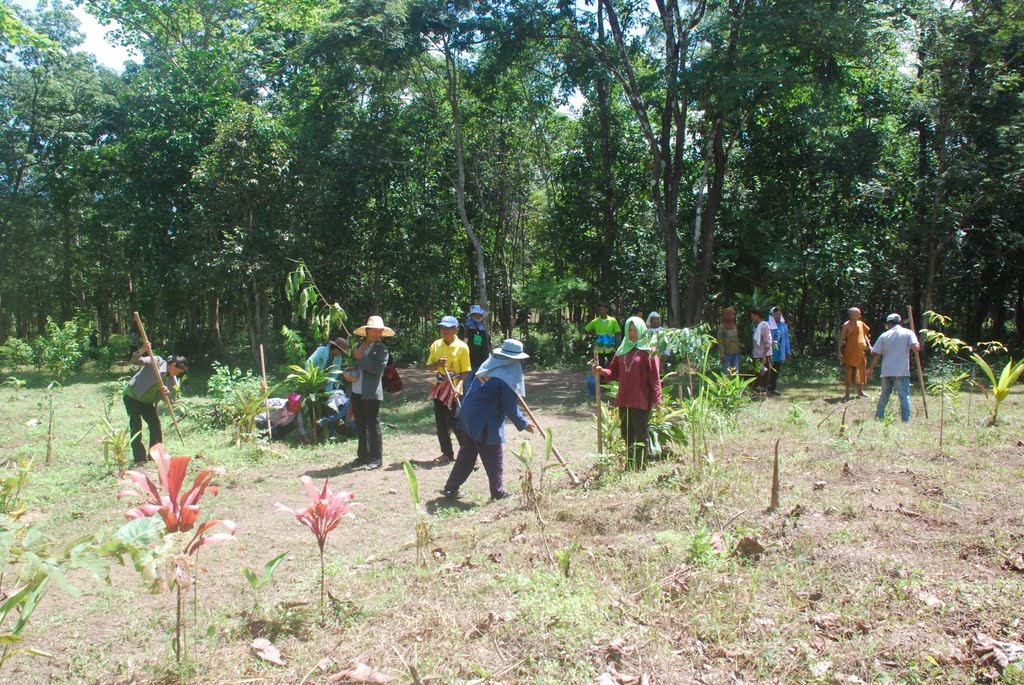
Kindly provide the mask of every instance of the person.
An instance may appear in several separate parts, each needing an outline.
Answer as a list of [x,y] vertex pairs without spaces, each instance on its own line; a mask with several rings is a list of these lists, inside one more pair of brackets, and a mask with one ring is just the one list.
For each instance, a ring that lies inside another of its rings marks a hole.
[[470,357],[470,369],[474,371],[487,359],[490,353],[491,343],[485,320],[487,313],[480,305],[473,304],[470,308],[464,330],[465,334],[464,341],[468,346]]
[[598,315],[585,326],[584,330],[595,334],[595,347],[598,353],[599,362],[600,366],[607,366],[610,362],[618,344],[618,334],[622,331],[615,318],[609,315],[607,304],[601,303],[598,308]]
[[870,378],[880,358],[882,362],[881,378],[882,384],[880,397],[876,409],[876,418],[883,419],[893,388],[899,396],[901,421],[909,424],[911,411],[909,395],[910,383],[910,352],[921,349],[915,332],[902,327],[900,314],[892,313],[886,319],[886,332],[879,336],[871,350],[872,358],[871,364],[867,370],[867,377]]
[[381,316],[369,316],[366,324],[356,329],[354,334],[365,338],[353,351],[356,375],[351,388],[358,438],[357,458],[352,464],[364,466],[368,471],[382,468],[383,453],[381,424],[379,414],[383,393],[381,378],[389,357],[389,351],[382,341],[382,337],[392,337],[396,333],[384,324]]
[[470,369],[470,349],[467,343],[457,338],[458,321],[452,316],[444,316],[437,325],[442,337],[430,345],[426,367],[436,372],[435,382],[428,396],[433,402],[435,426],[441,453],[433,462],[440,464],[446,464],[454,461],[454,451],[450,435],[453,431],[461,447],[462,440],[456,421],[455,403],[459,400],[459,391]]
[[753,308],[748,311],[753,324],[752,349],[751,355],[757,367],[757,375],[756,386],[760,392],[766,392],[770,378],[769,373],[771,363],[772,339],[770,326],[763,318],[763,312],[758,308]]
[[843,365],[845,388],[844,401],[849,401],[851,387],[856,385],[858,392],[858,397],[863,398],[867,396],[864,392],[864,386],[867,380],[867,351],[873,346],[869,335],[870,327],[862,321],[862,314],[860,308],[853,307],[848,310],[848,319],[840,329],[837,338],[837,354],[839,362]]
[[[646,319],[647,330],[650,343],[650,351],[657,352],[660,340],[660,337],[664,330],[660,313],[652,310],[648,315]],[[661,364],[664,365],[669,360],[670,354],[666,348],[660,355]]]
[[329,395],[326,404],[331,413],[317,420],[317,426],[331,432],[340,437],[352,437],[358,435],[354,415],[354,410],[351,399],[343,389],[337,389]]
[[716,334],[721,362],[721,369],[723,374],[737,374],[740,369],[740,345],[736,320],[736,310],[732,307],[727,307],[723,310]]
[[778,378],[783,364],[791,354],[791,342],[788,327],[782,312],[778,305],[770,308],[770,314],[768,322],[772,337],[772,357],[768,385],[768,394],[778,397],[777,384]]
[[627,447],[628,465],[641,469],[649,452],[649,432],[648,428],[650,412],[662,402],[662,392],[659,355],[651,354],[647,345],[647,330],[642,318],[632,317],[627,320],[622,342],[612,360],[609,369],[599,365],[594,368],[601,376],[603,381],[618,381],[619,386],[615,401],[619,411],[622,438]]
[[263,433],[267,431],[269,421],[270,438],[275,441],[290,433],[297,428],[300,439],[305,439],[307,435],[305,423],[301,410],[301,396],[297,393],[290,393],[287,398],[268,398],[265,403],[266,410],[257,415],[255,421],[256,428]]
[[520,431],[534,432],[534,428],[526,419],[520,410],[517,396],[525,395],[523,361],[529,357],[520,341],[506,338],[500,348],[493,350],[489,357],[474,374],[470,373],[458,420],[459,427],[463,434],[463,440],[451,472],[440,494],[447,498],[458,498],[460,489],[474,469],[478,456],[482,462],[488,479],[491,499],[499,500],[509,496],[503,485],[503,459],[504,425],[506,418]]
[[345,355],[350,347],[346,338],[338,337],[326,344],[320,346],[307,358],[307,363],[330,374],[332,379],[325,388],[325,392],[329,393],[342,387],[341,373]]
[[[170,388],[177,388],[180,382],[178,377],[189,369],[186,357],[169,355],[166,360],[153,354],[149,343],[145,343],[131,356],[131,363],[142,367],[130,380],[123,390],[122,395],[129,422],[129,432],[133,437],[131,444],[135,464],[142,464],[146,462],[148,453],[143,445],[141,436],[142,422],[145,419],[149,432],[149,447],[163,442],[161,425],[156,405],[170,392]],[[151,359],[155,361],[159,374],[159,379],[154,371]],[[165,384],[159,383],[162,378]]]
[[630,315],[631,317],[635,317],[643,319],[644,315],[643,314],[643,309],[639,307],[635,307],[632,311]]

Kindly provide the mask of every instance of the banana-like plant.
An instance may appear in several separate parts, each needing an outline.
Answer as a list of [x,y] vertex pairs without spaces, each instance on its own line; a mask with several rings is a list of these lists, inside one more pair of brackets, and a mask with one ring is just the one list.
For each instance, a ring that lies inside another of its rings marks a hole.
[[[988,378],[991,384],[993,407],[989,425],[995,425],[1000,405],[1008,396],[1011,388],[1019,379],[1024,371],[1024,359],[1019,360],[1015,365],[1011,357],[1008,361],[997,379],[991,366],[978,354],[972,354],[971,358],[979,367]],[[988,397],[987,389],[982,388],[985,392]]]
[[310,423],[312,424],[314,441],[318,439],[317,432],[317,405],[324,398],[328,384],[337,380],[339,372],[333,370],[327,371],[308,362],[303,366],[293,365],[288,368],[292,371],[286,378],[292,389],[303,397],[303,407],[308,407]]

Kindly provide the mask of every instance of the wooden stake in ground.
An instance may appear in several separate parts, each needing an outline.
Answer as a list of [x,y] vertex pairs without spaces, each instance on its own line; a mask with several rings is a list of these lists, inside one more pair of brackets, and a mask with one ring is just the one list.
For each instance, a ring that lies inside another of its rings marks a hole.
[[777,511],[780,507],[780,498],[779,469],[779,457],[778,453],[780,438],[777,438],[774,445],[774,457],[773,474],[770,498],[769,512]]
[[261,369],[261,386],[264,397],[264,406],[267,416],[267,421],[268,443],[272,442],[272,426],[270,418],[270,410],[268,400],[268,386],[265,365],[264,350],[262,342],[259,346],[259,350]]
[[597,454],[603,453],[603,411],[601,397],[601,376],[596,368],[599,364],[599,355],[595,344],[593,352],[593,360],[594,368],[593,372],[595,383],[596,411],[597,421]]
[[[559,464],[564,468],[570,479],[573,485],[579,485],[580,481],[576,475],[555,446],[552,443],[552,451]],[[530,419],[541,435],[546,433],[539,423],[536,417],[530,408],[526,403],[522,396],[516,393],[517,399],[527,414]]]
[[[920,350],[914,350],[917,366],[920,386],[921,396],[925,418],[928,419],[928,412],[926,398],[926,391],[920,354]],[[908,315],[908,322],[911,330],[916,333],[912,306],[908,305],[907,309]]]
[[184,447],[184,442],[174,411],[169,395],[165,391],[165,387],[157,365],[153,356],[152,350],[141,320],[137,311],[132,313],[143,344],[150,347],[149,360],[162,396],[167,406],[178,437]]

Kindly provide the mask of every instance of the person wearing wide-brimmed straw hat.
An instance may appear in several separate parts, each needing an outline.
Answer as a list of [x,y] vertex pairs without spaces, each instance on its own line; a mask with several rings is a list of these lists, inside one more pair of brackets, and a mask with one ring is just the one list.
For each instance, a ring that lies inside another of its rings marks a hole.
[[525,395],[524,376],[522,362],[529,357],[519,340],[506,339],[467,381],[467,390],[459,413],[458,424],[464,436],[454,466],[441,493],[444,497],[455,498],[459,496],[459,489],[472,472],[479,455],[488,478],[491,499],[502,499],[508,494],[503,487],[503,461],[504,423],[507,418],[520,431],[534,431],[520,410],[516,395]]
[[355,329],[354,334],[365,338],[353,351],[357,376],[352,385],[352,402],[354,407],[358,438],[357,458],[353,464],[364,465],[368,470],[379,469],[382,465],[382,435],[379,411],[383,396],[381,377],[388,361],[389,351],[380,339],[396,335],[394,331],[385,325],[380,316],[370,316],[365,325]]
[[319,347],[309,356],[306,363],[332,374],[331,379],[326,388],[326,392],[330,393],[341,387],[341,373],[343,366],[345,354],[349,351],[349,343],[345,338],[339,337]]

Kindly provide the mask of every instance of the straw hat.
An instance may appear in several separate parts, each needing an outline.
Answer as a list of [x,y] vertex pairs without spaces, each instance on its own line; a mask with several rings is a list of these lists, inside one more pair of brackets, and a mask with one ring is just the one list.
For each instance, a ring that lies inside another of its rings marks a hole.
[[382,330],[382,337],[390,337],[395,335],[395,331],[385,325],[381,317],[376,315],[368,317],[366,324],[354,330],[354,334],[366,337],[367,329],[377,329]]

